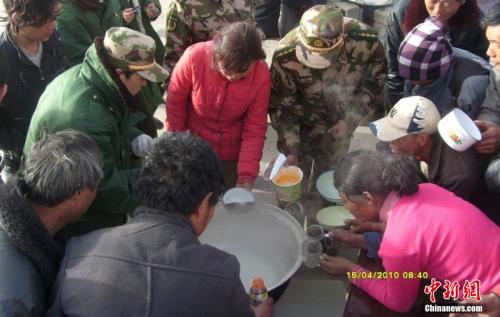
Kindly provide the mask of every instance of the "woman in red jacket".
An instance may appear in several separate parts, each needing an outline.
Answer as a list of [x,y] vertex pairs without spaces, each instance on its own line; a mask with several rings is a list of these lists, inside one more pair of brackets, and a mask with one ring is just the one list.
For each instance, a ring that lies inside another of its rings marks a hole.
[[167,131],[184,131],[188,130],[209,142],[223,162],[225,181],[228,189],[237,185],[251,189],[259,171],[259,166],[267,128],[267,115],[271,86],[270,72],[264,60],[265,56],[259,34],[253,25],[243,22],[238,22],[229,25],[214,37],[213,41],[194,44],[187,49],[175,67],[170,80],[166,103],[167,112],[166,127]]

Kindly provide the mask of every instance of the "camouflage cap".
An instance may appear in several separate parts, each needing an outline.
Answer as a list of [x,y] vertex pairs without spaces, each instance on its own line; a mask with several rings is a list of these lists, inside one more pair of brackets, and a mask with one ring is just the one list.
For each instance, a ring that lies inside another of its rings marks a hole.
[[125,27],[112,27],[106,32],[103,43],[110,62],[112,66],[128,71],[136,72],[141,76],[146,79],[153,82],[164,82],[167,78],[169,74],[165,69],[155,62],[155,51],[156,47],[155,42],[152,38],[144,34]]
[[296,54],[299,61],[309,67],[314,68],[322,69],[330,66],[334,57],[339,52],[335,49],[340,47],[344,38],[344,27],[342,10],[334,5],[316,5],[304,12],[297,30],[297,37],[299,40],[296,47]]

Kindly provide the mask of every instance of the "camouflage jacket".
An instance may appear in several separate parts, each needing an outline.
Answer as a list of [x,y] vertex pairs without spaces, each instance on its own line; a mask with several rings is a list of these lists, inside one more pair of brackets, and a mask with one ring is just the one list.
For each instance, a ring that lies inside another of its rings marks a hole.
[[384,50],[377,36],[377,32],[366,25],[356,20],[344,17],[344,28],[346,37],[336,61],[326,69],[316,69],[308,67],[299,62],[296,56],[297,28],[291,31],[280,41],[278,49],[274,53],[271,67],[273,82],[271,100],[269,111],[272,124],[278,133],[278,144],[279,150],[285,153],[300,154],[299,144],[309,140],[301,140],[301,127],[308,126],[314,134],[325,134],[327,130],[340,120],[346,121],[349,127],[349,134],[355,129],[362,118],[381,105],[381,94],[387,66]]
[[166,13],[166,24],[165,67],[171,74],[175,65],[186,48],[192,44],[209,40],[213,37],[214,33],[226,25],[233,22],[244,21],[254,22],[254,11],[255,3],[251,0],[236,0],[232,1],[224,0],[172,0],[169,3]]

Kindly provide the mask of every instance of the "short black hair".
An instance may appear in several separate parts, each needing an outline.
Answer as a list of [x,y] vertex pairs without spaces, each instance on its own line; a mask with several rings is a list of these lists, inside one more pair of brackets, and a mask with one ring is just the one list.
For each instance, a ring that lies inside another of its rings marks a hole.
[[[54,10],[63,0],[3,0],[8,17],[1,20],[7,20],[12,31],[18,33],[20,28],[26,26],[39,27],[51,20],[55,19],[54,14]],[[18,19],[15,24],[12,17],[15,12],[18,16]]]
[[500,25],[500,2],[496,2],[498,3],[493,4],[488,10],[484,18],[484,25],[487,26],[493,26]]
[[9,72],[9,61],[6,49],[2,46],[0,46],[0,86],[1,86],[6,83],[8,78]]
[[186,215],[194,213],[201,202],[208,193],[212,193],[210,200],[211,207],[215,205],[224,191],[224,179],[220,159],[207,142],[189,133],[182,132],[167,132],[156,140],[150,155],[146,160],[138,178],[136,186],[137,192],[141,205],[170,213],[180,213]]
[[262,41],[256,27],[250,23],[246,22],[236,22],[228,25],[219,32],[215,34],[213,41],[214,45],[214,55],[215,61],[221,63],[224,69],[232,72],[239,73],[245,72],[248,68],[251,62],[256,60],[265,59],[266,55],[262,47]]

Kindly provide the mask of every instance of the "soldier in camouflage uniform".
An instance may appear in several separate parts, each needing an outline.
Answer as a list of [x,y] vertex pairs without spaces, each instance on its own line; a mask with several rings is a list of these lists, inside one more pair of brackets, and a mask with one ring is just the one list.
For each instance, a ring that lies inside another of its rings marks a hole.
[[195,43],[210,40],[216,32],[226,25],[233,22],[244,21],[255,23],[254,18],[254,9],[255,4],[253,0],[237,0],[233,1],[225,0],[171,0],[166,11],[166,26],[165,67],[171,74],[175,65],[187,47]]
[[103,155],[103,165],[104,177],[100,184],[97,196],[85,215],[76,222],[65,229],[69,235],[79,235],[99,228],[119,225],[125,222],[127,213],[131,213],[137,205],[134,193],[135,181],[138,171],[134,162],[140,157],[147,155],[152,138],[136,127],[137,123],[143,120],[145,115],[138,111],[134,96],[138,94],[147,81],[160,82],[166,80],[166,71],[155,62],[155,42],[151,37],[125,27],[113,27],[108,30],[104,38],[97,37],[93,45],[87,50],[83,63],[73,67],[63,73],[48,85],[41,97],[31,121],[23,153],[28,156],[32,145],[40,139],[45,131],[51,133],[66,129],[72,129],[82,131],[96,141]]
[[363,117],[382,105],[380,98],[386,66],[383,48],[378,40],[376,31],[359,21],[344,17],[340,9],[330,5],[317,5],[306,11],[302,17],[299,26],[291,31],[281,40],[278,49],[274,52],[271,69],[273,80],[273,86],[269,111],[272,123],[278,134],[278,149],[287,156],[289,164],[299,164],[306,173],[310,169],[311,159],[315,158],[318,173],[333,168],[339,159],[347,152],[353,132]]

